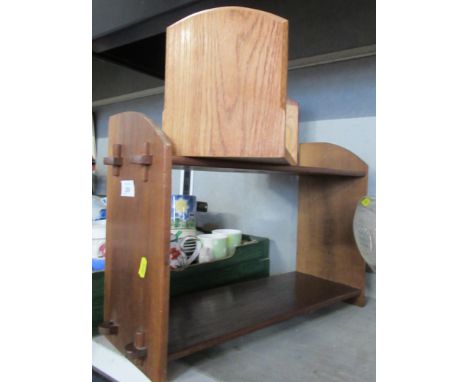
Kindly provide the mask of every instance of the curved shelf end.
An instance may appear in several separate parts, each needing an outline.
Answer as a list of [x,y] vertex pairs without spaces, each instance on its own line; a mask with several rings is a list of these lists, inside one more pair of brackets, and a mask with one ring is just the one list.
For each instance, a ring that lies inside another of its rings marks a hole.
[[331,143],[323,142],[313,142],[309,143],[301,143],[299,149],[299,167],[319,167],[332,169],[342,171],[350,171],[363,172],[367,176],[368,170],[368,165],[354,153],[342,147]]

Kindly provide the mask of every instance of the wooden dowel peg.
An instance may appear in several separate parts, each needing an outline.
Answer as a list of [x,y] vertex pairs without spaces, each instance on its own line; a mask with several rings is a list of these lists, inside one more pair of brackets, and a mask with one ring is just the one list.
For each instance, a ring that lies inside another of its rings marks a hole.
[[143,331],[137,331],[135,334],[133,343],[131,343],[125,346],[125,351],[127,358],[134,360],[143,360],[147,355],[147,350],[145,342],[145,335]]
[[111,157],[105,157],[104,159],[104,163],[105,165],[109,165],[113,167],[112,171],[114,176],[119,176],[120,171],[120,167],[123,165],[122,150],[122,145],[120,144],[114,144],[113,147],[113,156]]
[[134,155],[130,157],[130,163],[136,164],[144,166],[143,169],[143,181],[147,183],[148,177],[149,166],[151,166],[153,160],[153,156],[151,155],[150,154],[150,143],[145,141],[143,151],[144,153],[140,155]]
[[140,349],[146,348],[145,347],[145,336],[144,332],[140,331],[138,331],[135,333],[134,342],[135,348]]

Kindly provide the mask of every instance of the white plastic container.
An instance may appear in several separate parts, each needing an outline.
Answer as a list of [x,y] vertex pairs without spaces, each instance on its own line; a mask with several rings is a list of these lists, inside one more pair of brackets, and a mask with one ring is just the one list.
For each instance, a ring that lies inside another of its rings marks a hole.
[[106,220],[99,220],[93,222],[92,231],[92,258],[101,258],[105,256],[105,249],[106,227]]

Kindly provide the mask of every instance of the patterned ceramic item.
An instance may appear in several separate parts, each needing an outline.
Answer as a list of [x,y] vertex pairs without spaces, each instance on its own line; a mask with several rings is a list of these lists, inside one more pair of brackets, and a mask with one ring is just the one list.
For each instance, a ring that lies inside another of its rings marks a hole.
[[368,196],[364,196],[359,202],[356,209],[353,221],[353,228],[355,240],[362,256],[372,270],[376,273],[376,198]]
[[171,195],[171,229],[195,229],[196,227],[195,215],[196,209],[196,197],[189,195]]
[[212,233],[214,234],[206,234],[198,235],[198,237],[201,241],[202,244],[200,252],[200,256],[204,259],[209,258],[213,258],[213,260],[217,260],[224,259],[227,255],[227,235]]
[[192,235],[180,236],[181,230],[176,233],[171,233],[170,250],[169,256],[170,262],[170,266],[175,269],[185,267],[191,264],[199,255],[200,250],[201,246],[201,241],[196,236]]

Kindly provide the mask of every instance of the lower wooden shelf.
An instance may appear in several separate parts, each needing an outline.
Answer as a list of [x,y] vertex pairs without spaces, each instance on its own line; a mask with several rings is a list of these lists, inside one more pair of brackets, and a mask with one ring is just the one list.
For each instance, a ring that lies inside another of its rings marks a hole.
[[168,356],[170,360],[176,359],[279,322],[301,314],[307,313],[338,302],[359,296],[360,290],[349,286],[298,272],[291,272],[279,275],[175,297],[170,299],[169,341]]

